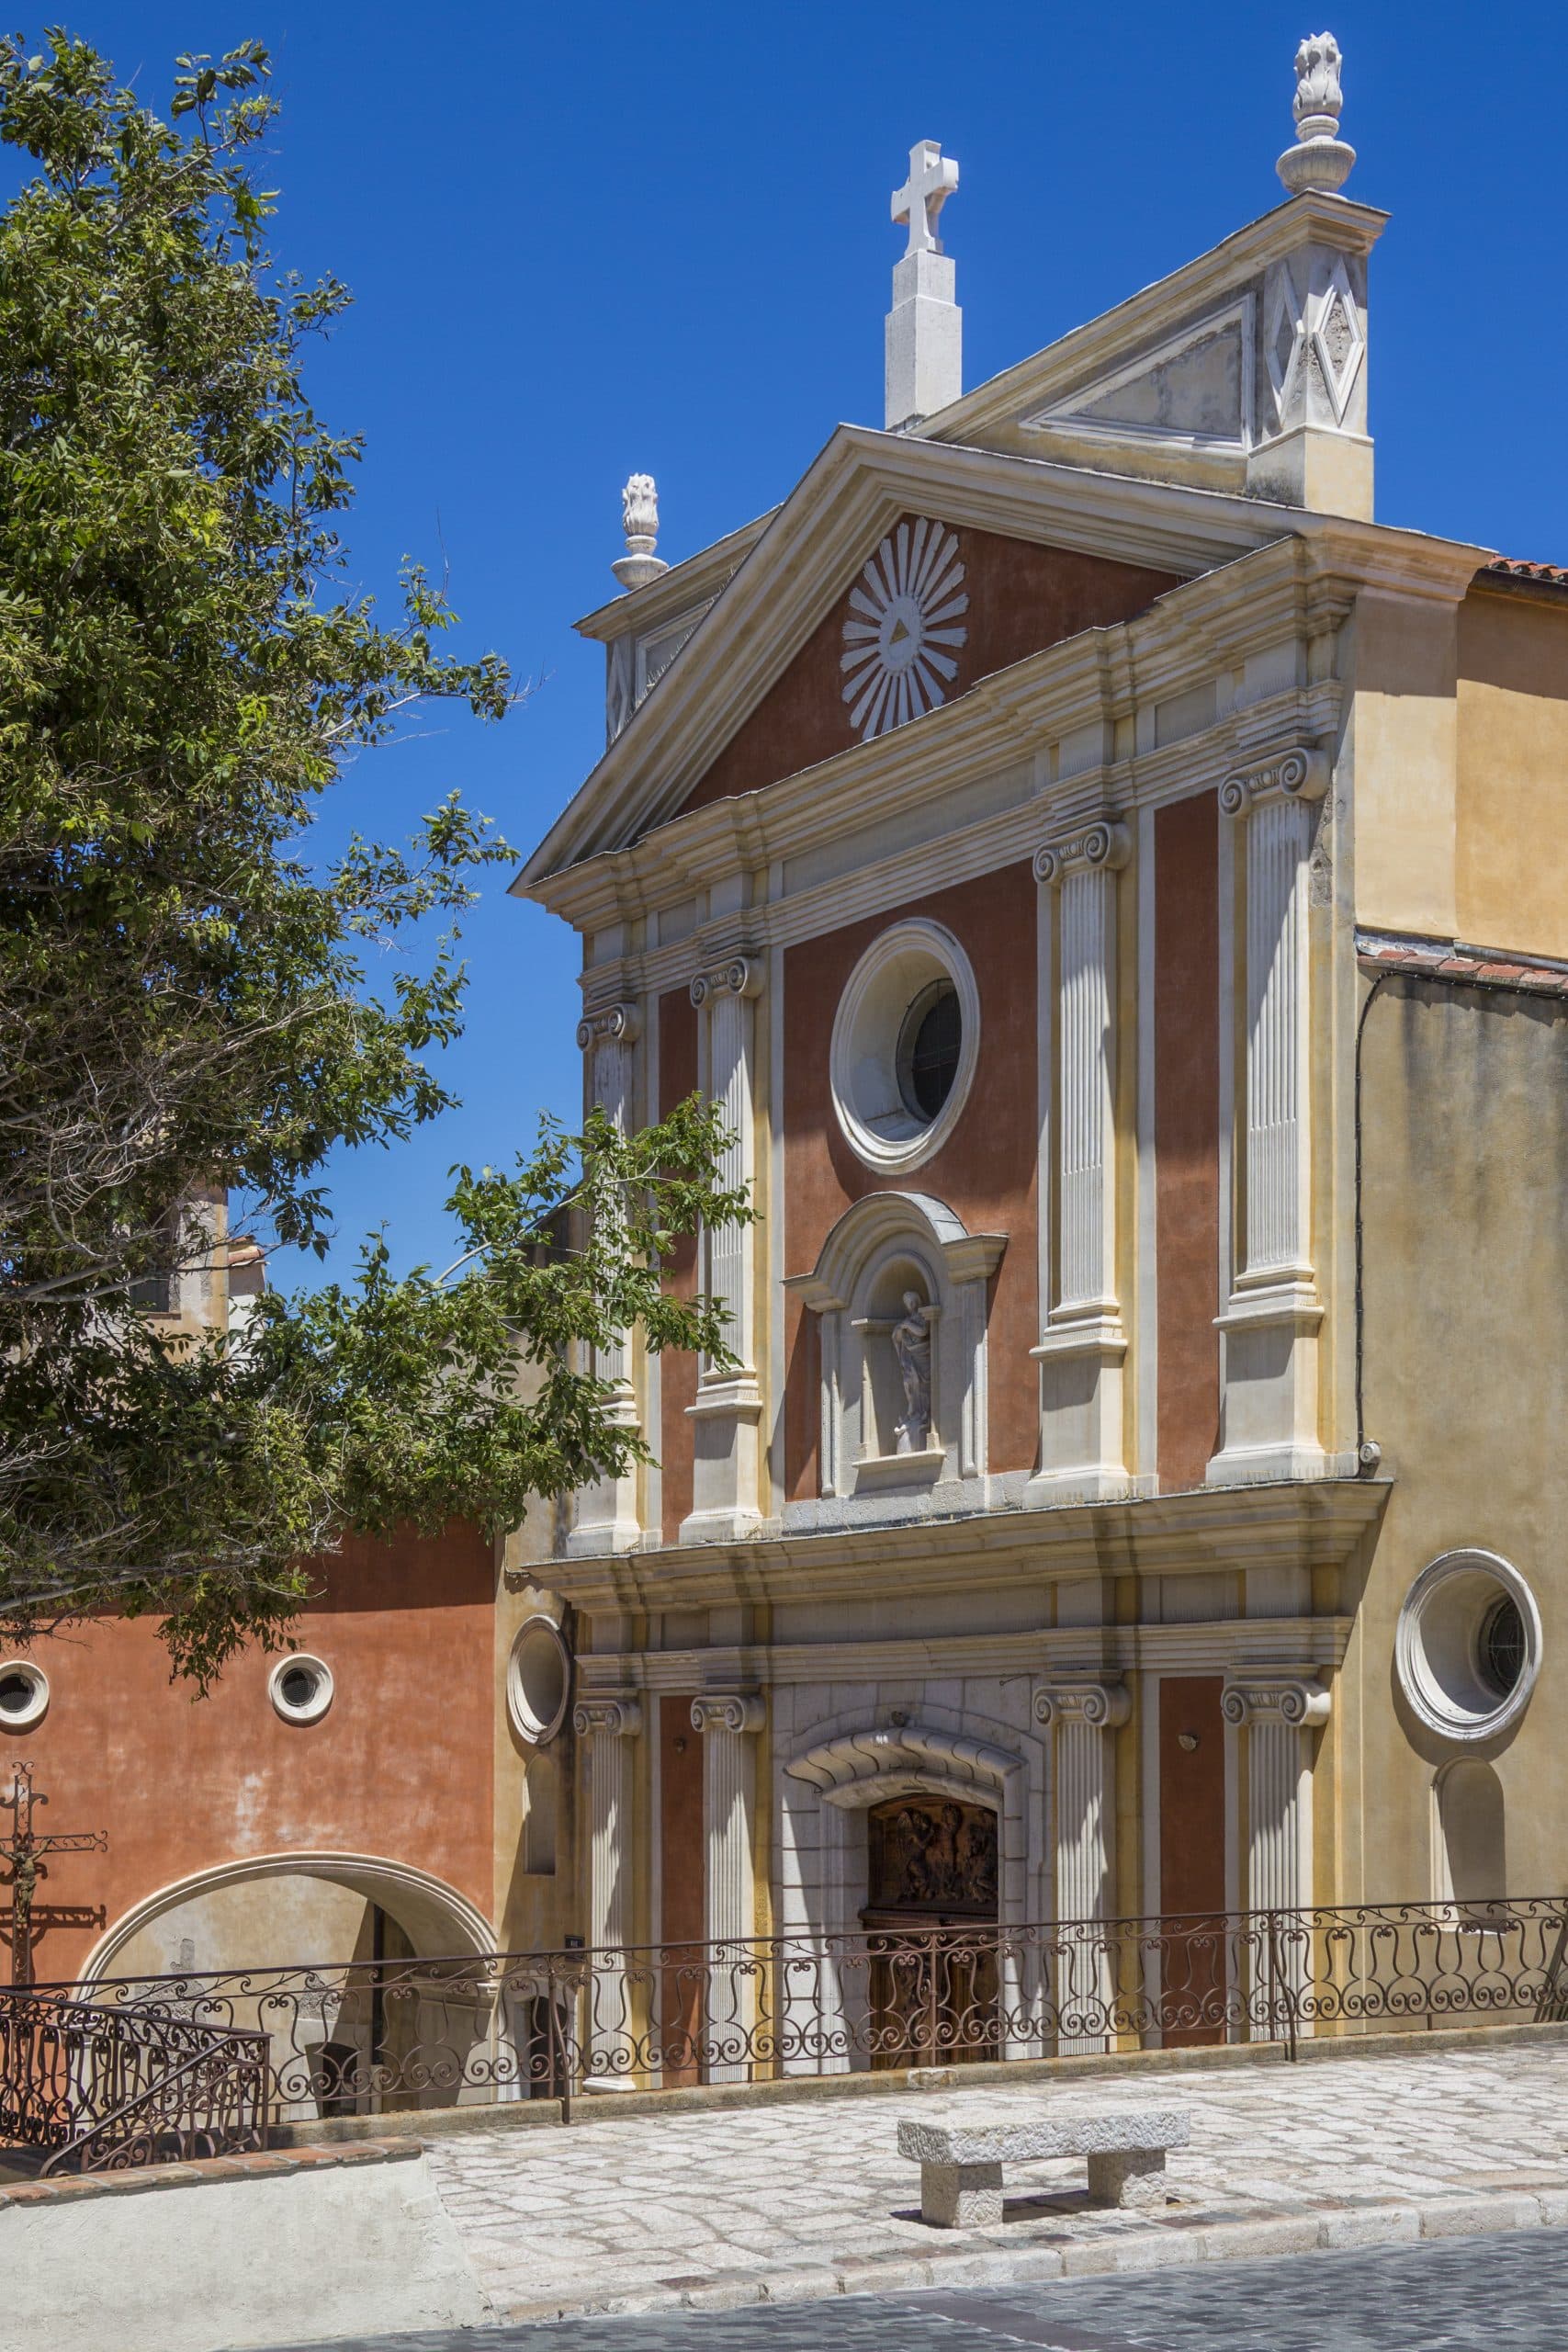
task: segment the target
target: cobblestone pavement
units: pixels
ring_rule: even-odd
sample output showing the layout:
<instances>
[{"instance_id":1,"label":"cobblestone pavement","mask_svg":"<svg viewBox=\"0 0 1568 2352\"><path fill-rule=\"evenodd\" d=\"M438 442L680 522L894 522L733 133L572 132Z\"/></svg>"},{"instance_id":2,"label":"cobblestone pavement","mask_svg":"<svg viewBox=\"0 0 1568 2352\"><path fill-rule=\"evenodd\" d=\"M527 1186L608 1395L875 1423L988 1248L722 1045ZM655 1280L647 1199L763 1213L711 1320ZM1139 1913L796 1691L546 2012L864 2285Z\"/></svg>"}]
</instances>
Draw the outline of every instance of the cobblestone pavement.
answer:
<instances>
[{"instance_id":1,"label":"cobblestone pavement","mask_svg":"<svg viewBox=\"0 0 1568 2352\"><path fill-rule=\"evenodd\" d=\"M569 2131L477 2132L432 2143L433 2175L499 2320L545 2319L597 2309L628 2311L907 2290L1242 2255L1463 2229L1527 2227L1568 2219L1568 2041L1499 2048L1054 2085L1011 2083L574 2124ZM1190 2111L1193 2144L1169 2160L1168 2207L1156 2215L1089 2207L1081 2165L1039 2163L1010 2171L1005 2222L987 2231L935 2232L919 2220L919 2170L895 2151L898 2120L1009 2119L1048 2105L1069 2111L1157 2102Z\"/></svg>"},{"instance_id":2,"label":"cobblestone pavement","mask_svg":"<svg viewBox=\"0 0 1568 2352\"><path fill-rule=\"evenodd\" d=\"M1568 2328L1568 2233L1540 2231L1512 2237L1484 2237L1320 2256L1306 2269L1297 2258L1179 2268L1145 2278L1122 2278L753 2308L730 2313L668 2312L359 2341L334 2352L998 2352L1016 2344L1059 2352L1562 2352Z\"/></svg>"}]
</instances>

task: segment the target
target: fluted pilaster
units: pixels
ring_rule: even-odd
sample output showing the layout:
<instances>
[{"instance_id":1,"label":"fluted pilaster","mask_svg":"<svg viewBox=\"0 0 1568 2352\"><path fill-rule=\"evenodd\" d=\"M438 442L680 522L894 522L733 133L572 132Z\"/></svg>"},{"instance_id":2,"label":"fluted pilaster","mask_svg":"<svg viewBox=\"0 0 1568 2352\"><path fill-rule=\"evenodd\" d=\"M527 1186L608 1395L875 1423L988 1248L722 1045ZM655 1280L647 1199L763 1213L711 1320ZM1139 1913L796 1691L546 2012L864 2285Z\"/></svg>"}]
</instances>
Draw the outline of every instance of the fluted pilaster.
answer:
<instances>
[{"instance_id":1,"label":"fluted pilaster","mask_svg":"<svg viewBox=\"0 0 1568 2352\"><path fill-rule=\"evenodd\" d=\"M757 1736L766 1720L762 1700L748 1693L704 1694L694 1700L690 1720L704 1740L705 1841L705 1917L707 1939L725 1951L710 1952L708 1973L707 2078L714 2081L747 2079L750 2036L756 2012L756 1978L748 1955L755 1929L754 1820Z\"/></svg>"},{"instance_id":2,"label":"fluted pilaster","mask_svg":"<svg viewBox=\"0 0 1568 2352\"><path fill-rule=\"evenodd\" d=\"M694 1509L682 1529L682 1541L728 1539L749 1532L761 1519L758 1491L758 1426L762 1407L754 1362L754 1227L744 1225L705 1233L702 1245L705 1286L726 1310L728 1344L739 1362L734 1367L704 1363L696 1401L688 1410L694 1425ZM758 957L739 954L698 973L690 983L691 1001L706 1023L707 1092L719 1107L726 1136L718 1171L726 1189L750 1190L755 1175L755 1001L764 984L764 966Z\"/></svg>"},{"instance_id":3,"label":"fluted pilaster","mask_svg":"<svg viewBox=\"0 0 1568 2352\"><path fill-rule=\"evenodd\" d=\"M592 1950L587 2075L601 2088L633 2088L632 2064L636 2036L629 2007L623 1949L632 1940L634 1875L635 1741L642 1729L642 1709L635 1697L584 1698L573 1710L573 1728L586 1750L590 1809L588 1911L589 1943Z\"/></svg>"},{"instance_id":4,"label":"fluted pilaster","mask_svg":"<svg viewBox=\"0 0 1568 2352\"><path fill-rule=\"evenodd\" d=\"M641 1033L640 1010L634 1002L615 1002L588 1012L578 1025L577 1041L585 1057L587 1096L625 1134L635 1123L635 1048ZM569 1550L589 1555L630 1548L640 1539L636 1473L599 1479L578 1494ZM618 1333L595 1351L594 1373L613 1387L605 1407L606 1419L625 1426L635 1426L638 1417L632 1375L631 1350L626 1333Z\"/></svg>"}]
</instances>

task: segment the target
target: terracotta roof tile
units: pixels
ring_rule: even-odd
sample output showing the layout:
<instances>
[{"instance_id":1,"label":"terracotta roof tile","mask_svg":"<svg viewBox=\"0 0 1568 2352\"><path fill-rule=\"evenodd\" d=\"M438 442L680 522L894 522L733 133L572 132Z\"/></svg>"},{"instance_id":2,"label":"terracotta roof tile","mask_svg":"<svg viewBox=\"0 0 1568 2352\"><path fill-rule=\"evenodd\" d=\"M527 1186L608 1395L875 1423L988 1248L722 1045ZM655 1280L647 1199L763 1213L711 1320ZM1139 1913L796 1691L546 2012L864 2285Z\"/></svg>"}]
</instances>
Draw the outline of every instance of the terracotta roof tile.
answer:
<instances>
[{"instance_id":1,"label":"terracotta roof tile","mask_svg":"<svg viewBox=\"0 0 1568 2352\"><path fill-rule=\"evenodd\" d=\"M1518 559L1498 558L1482 568L1482 574L1568 587L1568 567L1546 562Z\"/></svg>"},{"instance_id":2,"label":"terracotta roof tile","mask_svg":"<svg viewBox=\"0 0 1568 2352\"><path fill-rule=\"evenodd\" d=\"M1568 969L1544 965L1519 963L1446 943L1358 933L1358 958L1363 969L1404 972L1415 976L1515 989L1568 998Z\"/></svg>"}]
</instances>

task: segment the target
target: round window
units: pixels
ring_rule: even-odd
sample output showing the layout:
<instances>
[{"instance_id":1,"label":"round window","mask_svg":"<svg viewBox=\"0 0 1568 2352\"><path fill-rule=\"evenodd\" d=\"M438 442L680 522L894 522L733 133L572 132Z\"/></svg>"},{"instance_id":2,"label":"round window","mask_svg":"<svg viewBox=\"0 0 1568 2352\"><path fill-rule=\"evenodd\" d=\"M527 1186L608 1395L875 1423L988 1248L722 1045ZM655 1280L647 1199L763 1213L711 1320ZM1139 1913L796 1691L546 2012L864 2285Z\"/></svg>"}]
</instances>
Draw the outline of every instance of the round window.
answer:
<instances>
[{"instance_id":1,"label":"round window","mask_svg":"<svg viewBox=\"0 0 1568 2352\"><path fill-rule=\"evenodd\" d=\"M330 1708L334 1693L334 1680L330 1668L320 1658L301 1653L280 1659L271 1669L268 1679L268 1693L275 1710L286 1722L308 1725L320 1720Z\"/></svg>"},{"instance_id":2,"label":"round window","mask_svg":"<svg viewBox=\"0 0 1568 2352\"><path fill-rule=\"evenodd\" d=\"M28 1729L41 1720L49 1706L50 1684L43 1670L28 1660L11 1660L0 1665L0 1726L12 1731Z\"/></svg>"},{"instance_id":3,"label":"round window","mask_svg":"<svg viewBox=\"0 0 1568 2352\"><path fill-rule=\"evenodd\" d=\"M1413 1711L1427 1727L1451 1740L1476 1741L1492 1738L1516 1722L1528 1702L1538 1674L1541 1651L1540 1620L1534 1598L1520 1573L1498 1555L1478 1549L1442 1555L1416 1578L1401 1611L1396 1634L1396 1671Z\"/></svg>"},{"instance_id":4,"label":"round window","mask_svg":"<svg viewBox=\"0 0 1568 2352\"><path fill-rule=\"evenodd\" d=\"M979 998L967 956L945 927L921 919L892 925L865 952L851 975L836 1015L830 1050L830 1074L835 1106L841 1127L859 1158L876 1170L914 1166L933 1156L952 1132L972 1082L978 1055Z\"/></svg>"},{"instance_id":5,"label":"round window","mask_svg":"<svg viewBox=\"0 0 1568 2352\"><path fill-rule=\"evenodd\" d=\"M570 1681L570 1660L567 1646L554 1618L538 1613L525 1621L513 1645L507 1677L508 1713L516 1734L535 1747L545 1744L558 1733L567 1713Z\"/></svg>"}]
</instances>

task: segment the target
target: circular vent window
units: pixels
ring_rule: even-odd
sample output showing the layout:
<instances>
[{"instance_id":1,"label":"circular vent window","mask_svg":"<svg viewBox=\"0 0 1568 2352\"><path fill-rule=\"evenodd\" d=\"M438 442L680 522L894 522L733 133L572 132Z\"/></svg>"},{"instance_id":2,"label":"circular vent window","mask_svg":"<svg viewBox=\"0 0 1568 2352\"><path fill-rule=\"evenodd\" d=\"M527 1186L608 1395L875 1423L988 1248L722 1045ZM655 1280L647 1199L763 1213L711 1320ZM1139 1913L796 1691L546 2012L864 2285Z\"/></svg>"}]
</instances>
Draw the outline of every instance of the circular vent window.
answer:
<instances>
[{"instance_id":1,"label":"circular vent window","mask_svg":"<svg viewBox=\"0 0 1568 2352\"><path fill-rule=\"evenodd\" d=\"M39 1722L49 1708L50 1686L44 1671L30 1661L15 1659L0 1664L0 1727L12 1731L27 1729Z\"/></svg>"},{"instance_id":2,"label":"circular vent window","mask_svg":"<svg viewBox=\"0 0 1568 2352\"><path fill-rule=\"evenodd\" d=\"M837 1117L848 1140L863 1163L884 1171L912 1167L932 1157L951 1135L973 1081L978 1054L979 999L971 967L959 941L942 925L923 919L891 925L861 956L845 988L836 1014L830 1049L830 1080Z\"/></svg>"},{"instance_id":3,"label":"circular vent window","mask_svg":"<svg viewBox=\"0 0 1568 2352\"><path fill-rule=\"evenodd\" d=\"M1541 1633L1539 1611L1527 1582L1509 1563L1489 1551L1466 1549L1441 1555L1417 1576L1401 1611L1396 1635L1396 1668L1402 1688L1414 1712L1427 1727L1451 1740L1476 1741L1492 1738L1516 1722L1528 1703L1540 1667Z\"/></svg>"},{"instance_id":4,"label":"circular vent window","mask_svg":"<svg viewBox=\"0 0 1568 2352\"><path fill-rule=\"evenodd\" d=\"M319 1657L296 1653L278 1661L269 1672L268 1693L276 1712L286 1721L297 1724L310 1724L321 1720L330 1707L335 1691L332 1669Z\"/></svg>"},{"instance_id":5,"label":"circular vent window","mask_svg":"<svg viewBox=\"0 0 1568 2352\"><path fill-rule=\"evenodd\" d=\"M538 1613L525 1622L513 1642L507 1675L508 1713L517 1735L534 1746L543 1745L557 1736L566 1716L570 1683L570 1659L567 1645L553 1617Z\"/></svg>"}]
</instances>

